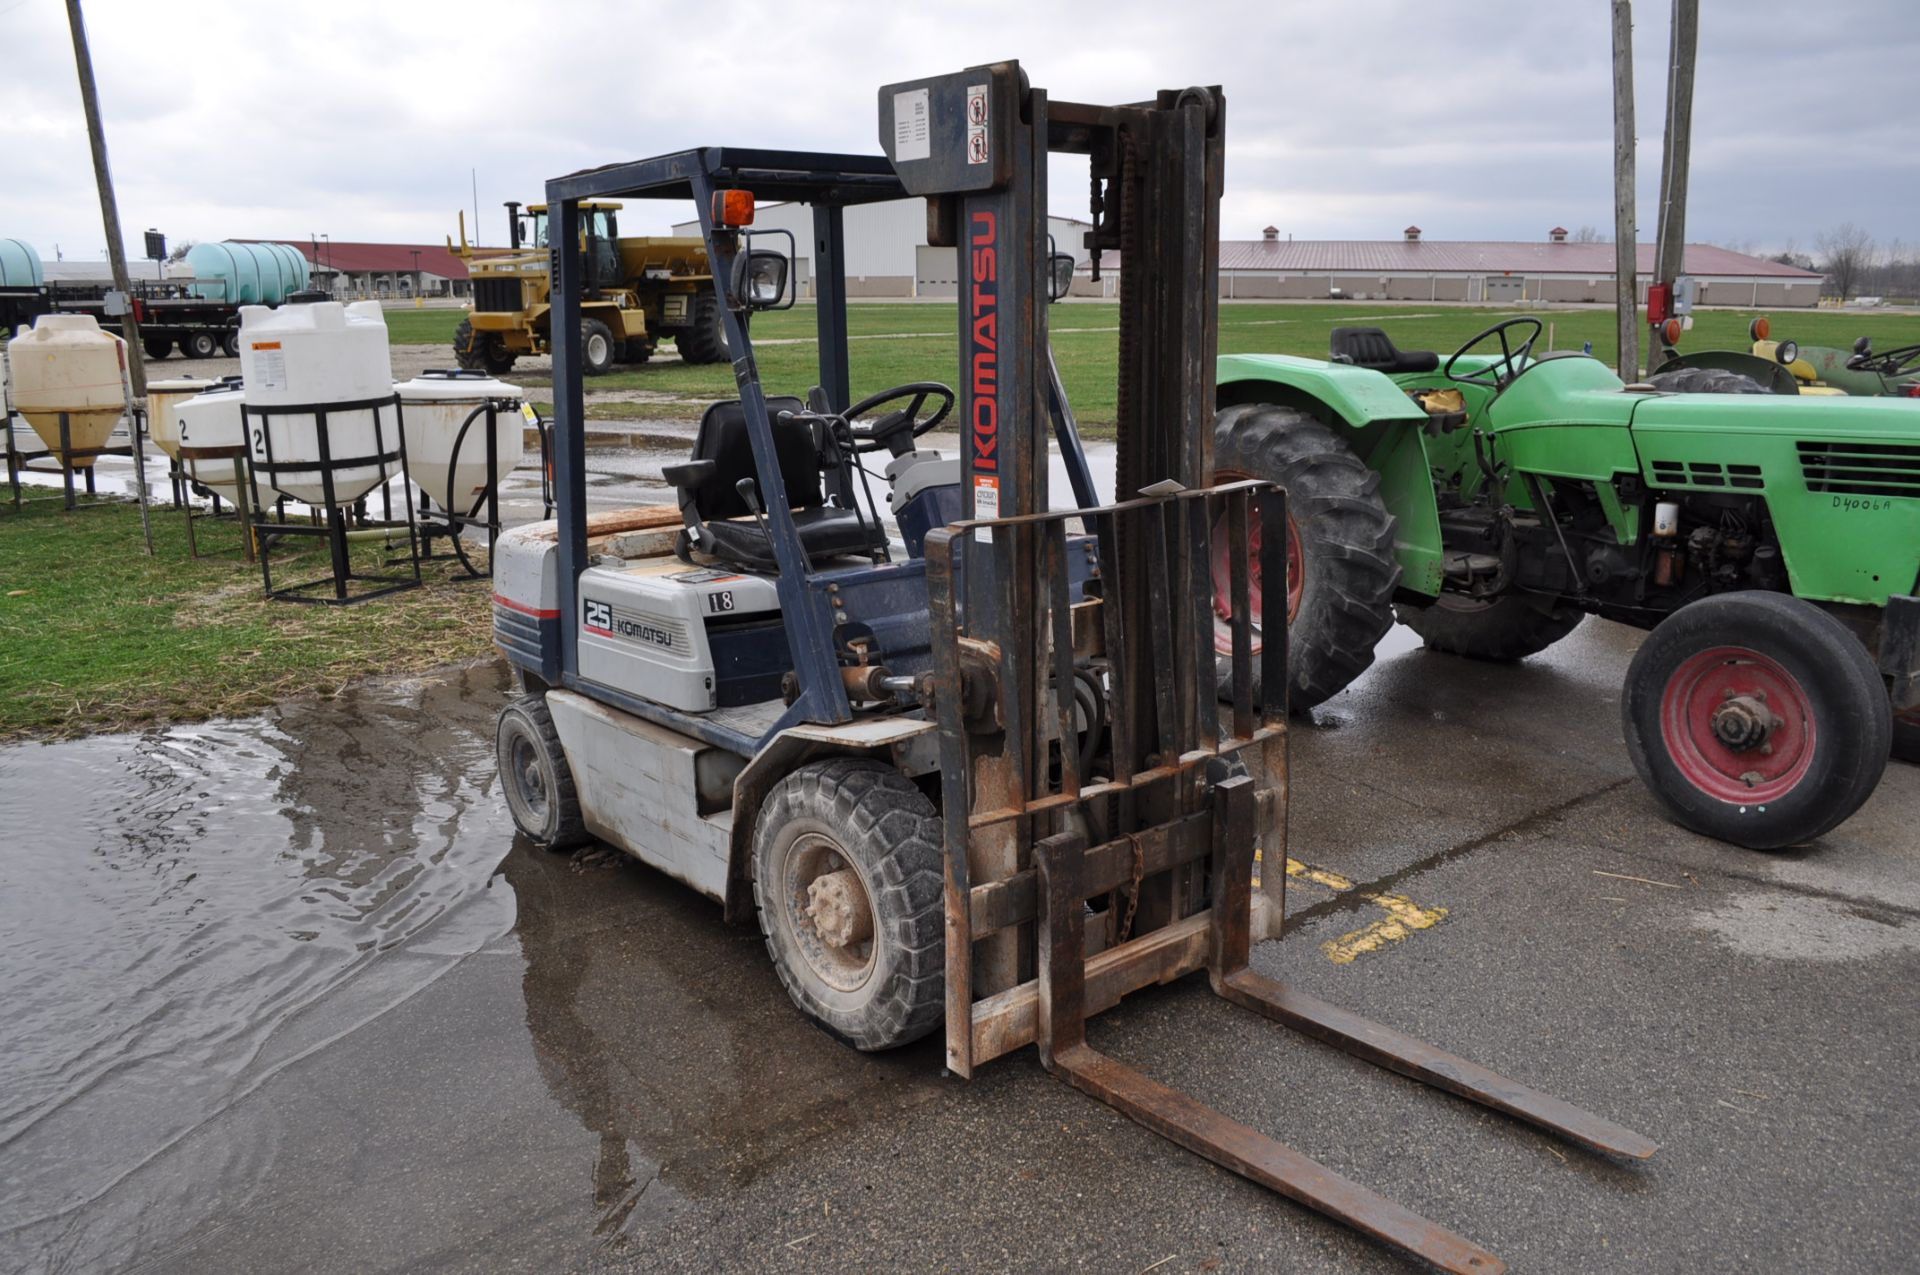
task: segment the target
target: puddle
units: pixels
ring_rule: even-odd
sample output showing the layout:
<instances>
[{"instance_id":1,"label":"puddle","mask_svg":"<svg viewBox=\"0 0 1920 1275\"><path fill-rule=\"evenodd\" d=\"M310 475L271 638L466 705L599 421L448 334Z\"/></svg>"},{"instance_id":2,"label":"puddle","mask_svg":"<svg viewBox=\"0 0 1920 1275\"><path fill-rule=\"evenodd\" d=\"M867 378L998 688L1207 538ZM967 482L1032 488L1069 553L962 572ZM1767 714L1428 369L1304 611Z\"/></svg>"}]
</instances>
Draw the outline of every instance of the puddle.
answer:
<instances>
[{"instance_id":1,"label":"puddle","mask_svg":"<svg viewBox=\"0 0 1920 1275\"><path fill-rule=\"evenodd\" d=\"M1737 893L1717 908L1694 917L1693 927L1712 933L1737 954L1761 958L1828 962L1857 959L1920 950L1920 926L1910 917L1829 899L1797 896L1778 891Z\"/></svg>"}]
</instances>

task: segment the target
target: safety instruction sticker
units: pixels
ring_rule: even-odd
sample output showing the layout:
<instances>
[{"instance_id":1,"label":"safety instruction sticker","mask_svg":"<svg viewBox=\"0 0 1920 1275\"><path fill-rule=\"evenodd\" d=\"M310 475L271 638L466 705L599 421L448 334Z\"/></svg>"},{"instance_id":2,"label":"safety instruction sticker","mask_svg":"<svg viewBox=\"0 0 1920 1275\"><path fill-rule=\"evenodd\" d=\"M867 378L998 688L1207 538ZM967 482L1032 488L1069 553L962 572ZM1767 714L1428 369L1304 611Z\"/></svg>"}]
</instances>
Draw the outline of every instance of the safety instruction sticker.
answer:
<instances>
[{"instance_id":1,"label":"safety instruction sticker","mask_svg":"<svg viewBox=\"0 0 1920 1275\"><path fill-rule=\"evenodd\" d=\"M520 410L522 416L526 423L537 427L539 423L539 417L531 402L523 402Z\"/></svg>"},{"instance_id":2,"label":"safety instruction sticker","mask_svg":"<svg viewBox=\"0 0 1920 1275\"><path fill-rule=\"evenodd\" d=\"M1000 515L1000 502L997 476L976 476L974 480L974 505L973 518L978 519L997 519Z\"/></svg>"},{"instance_id":3,"label":"safety instruction sticker","mask_svg":"<svg viewBox=\"0 0 1920 1275\"><path fill-rule=\"evenodd\" d=\"M923 160L930 157L930 88L924 87L894 93L894 151L894 161Z\"/></svg>"},{"instance_id":4,"label":"safety instruction sticker","mask_svg":"<svg viewBox=\"0 0 1920 1275\"><path fill-rule=\"evenodd\" d=\"M989 112L988 85L982 84L967 87L967 162L971 165L986 164L989 160L990 146L987 129Z\"/></svg>"},{"instance_id":5,"label":"safety instruction sticker","mask_svg":"<svg viewBox=\"0 0 1920 1275\"><path fill-rule=\"evenodd\" d=\"M285 391L288 387L285 355L280 342L252 342L253 359L249 377L249 383L262 390Z\"/></svg>"}]
</instances>

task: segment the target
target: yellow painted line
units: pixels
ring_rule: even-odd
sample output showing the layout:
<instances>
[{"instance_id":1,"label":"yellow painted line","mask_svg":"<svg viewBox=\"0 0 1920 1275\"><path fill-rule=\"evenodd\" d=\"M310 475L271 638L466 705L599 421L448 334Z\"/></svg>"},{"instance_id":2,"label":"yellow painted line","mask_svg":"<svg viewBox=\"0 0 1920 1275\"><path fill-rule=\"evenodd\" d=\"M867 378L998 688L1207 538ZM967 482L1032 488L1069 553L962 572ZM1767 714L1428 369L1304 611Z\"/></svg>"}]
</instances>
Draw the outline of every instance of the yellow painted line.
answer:
<instances>
[{"instance_id":1,"label":"yellow painted line","mask_svg":"<svg viewBox=\"0 0 1920 1275\"><path fill-rule=\"evenodd\" d=\"M1386 917L1322 944L1322 950L1331 962L1347 964L1366 954L1403 940L1413 933L1434 927L1450 913L1445 907L1423 907L1402 895L1364 892L1359 897L1389 913ZM1320 886L1337 893L1356 890L1356 883L1343 875L1289 858L1284 869L1290 878ZM1259 881L1256 873L1254 884L1257 889Z\"/></svg>"}]
</instances>

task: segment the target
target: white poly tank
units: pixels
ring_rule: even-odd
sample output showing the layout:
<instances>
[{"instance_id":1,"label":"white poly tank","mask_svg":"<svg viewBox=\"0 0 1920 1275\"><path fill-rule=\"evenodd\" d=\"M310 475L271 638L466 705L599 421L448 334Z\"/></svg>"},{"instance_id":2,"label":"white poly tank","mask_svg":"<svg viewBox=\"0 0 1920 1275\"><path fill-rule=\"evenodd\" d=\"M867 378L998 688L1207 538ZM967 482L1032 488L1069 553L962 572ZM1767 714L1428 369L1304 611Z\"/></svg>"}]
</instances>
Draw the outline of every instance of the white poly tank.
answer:
<instances>
[{"instance_id":1,"label":"white poly tank","mask_svg":"<svg viewBox=\"0 0 1920 1275\"><path fill-rule=\"evenodd\" d=\"M344 404L393 397L388 331L378 302L322 302L286 304L277 309L249 305L241 308L240 356L247 408ZM277 413L264 418L250 411L248 427L251 456L262 483L315 507L327 503L318 413ZM349 504L379 485L397 465L378 462L378 454L399 452L398 416L390 405L378 411L379 437L372 408L329 410L325 417L325 447L332 478L332 503Z\"/></svg>"},{"instance_id":2,"label":"white poly tank","mask_svg":"<svg viewBox=\"0 0 1920 1275\"><path fill-rule=\"evenodd\" d=\"M39 317L31 329L22 328L9 345L11 392L16 410L25 417L48 449L60 453L60 412L67 412L69 443L76 453L104 448L125 407L126 346L123 338L102 330L92 315L50 314ZM75 469L93 465L92 456L78 456L71 463Z\"/></svg>"},{"instance_id":3,"label":"white poly tank","mask_svg":"<svg viewBox=\"0 0 1920 1275\"><path fill-rule=\"evenodd\" d=\"M215 384L201 393L178 403L172 408L178 431L177 448L189 451L196 449L240 447L246 443L241 411L244 395L240 382L230 380ZM182 458L180 464L190 479L237 507L238 495L233 459L201 459ZM261 499L271 500L271 494L262 488Z\"/></svg>"},{"instance_id":4,"label":"white poly tank","mask_svg":"<svg viewBox=\"0 0 1920 1275\"><path fill-rule=\"evenodd\" d=\"M497 402L494 430L498 476L503 477L518 465L524 454L524 420L520 411L521 389L476 372L429 372L394 387L401 400L411 480L439 507L468 515L492 482L487 468L487 424L483 407L489 399Z\"/></svg>"},{"instance_id":5,"label":"white poly tank","mask_svg":"<svg viewBox=\"0 0 1920 1275\"><path fill-rule=\"evenodd\" d=\"M218 383L210 378L188 376L174 379L150 381L147 385L148 436L169 458L177 460L180 441L177 408L180 403L201 393Z\"/></svg>"}]
</instances>

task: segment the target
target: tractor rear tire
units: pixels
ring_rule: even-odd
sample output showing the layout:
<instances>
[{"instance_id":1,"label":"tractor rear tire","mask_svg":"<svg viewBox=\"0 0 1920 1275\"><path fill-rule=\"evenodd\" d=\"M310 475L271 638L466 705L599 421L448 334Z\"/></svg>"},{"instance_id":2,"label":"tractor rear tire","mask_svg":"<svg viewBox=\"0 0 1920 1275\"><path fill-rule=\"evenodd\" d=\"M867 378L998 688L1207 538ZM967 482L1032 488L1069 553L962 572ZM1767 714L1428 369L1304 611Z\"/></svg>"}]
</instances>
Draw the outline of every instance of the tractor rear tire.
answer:
<instances>
[{"instance_id":1,"label":"tractor rear tire","mask_svg":"<svg viewBox=\"0 0 1920 1275\"><path fill-rule=\"evenodd\" d=\"M577 794L577 789L549 711L541 695L527 695L513 701L498 716L496 736L497 766L512 817L518 829L537 845L550 850L571 849L590 840Z\"/></svg>"},{"instance_id":2,"label":"tractor rear tire","mask_svg":"<svg viewBox=\"0 0 1920 1275\"><path fill-rule=\"evenodd\" d=\"M174 343L170 338L145 337L142 341L142 347L147 359L153 361L164 360L173 351Z\"/></svg>"},{"instance_id":3,"label":"tractor rear tire","mask_svg":"<svg viewBox=\"0 0 1920 1275\"><path fill-rule=\"evenodd\" d=\"M1393 624L1392 596L1402 574L1394 553L1395 520L1379 494L1379 478L1333 429L1303 411L1269 404L1246 404L1224 408L1215 420L1215 483L1254 478L1274 482L1287 490L1289 515L1289 706L1294 712L1313 708L1346 687L1373 662L1375 645ZM1231 695L1230 634L1224 622L1215 624L1221 697ZM1225 594L1226 582L1216 577L1216 598ZM1257 555L1251 564L1257 585ZM1258 664L1253 680L1258 695Z\"/></svg>"},{"instance_id":4,"label":"tractor rear tire","mask_svg":"<svg viewBox=\"0 0 1920 1275\"><path fill-rule=\"evenodd\" d=\"M1570 634L1585 617L1582 611L1552 605L1551 600L1524 594L1507 594L1484 601L1446 592L1428 606L1396 605L1398 620L1420 635L1428 650L1489 661L1514 661L1538 653Z\"/></svg>"},{"instance_id":5,"label":"tractor rear tire","mask_svg":"<svg viewBox=\"0 0 1920 1275\"><path fill-rule=\"evenodd\" d=\"M1653 375L1648 380L1649 384L1664 392L1691 394L1704 393L1727 394L1770 395L1772 391L1753 378L1730 370L1701 367L1687 367Z\"/></svg>"},{"instance_id":6,"label":"tractor rear tire","mask_svg":"<svg viewBox=\"0 0 1920 1275\"><path fill-rule=\"evenodd\" d=\"M517 356L503 349L497 336L490 333L476 333L470 319L460 322L452 342L456 361L461 368L471 371L483 371L495 376L504 375L512 369Z\"/></svg>"},{"instance_id":7,"label":"tractor rear tire","mask_svg":"<svg viewBox=\"0 0 1920 1275\"><path fill-rule=\"evenodd\" d=\"M690 326L680 329L676 337L676 345L683 360L690 364L700 365L726 361L730 357L726 335L717 299L704 293L693 301Z\"/></svg>"},{"instance_id":8,"label":"tractor rear tire","mask_svg":"<svg viewBox=\"0 0 1920 1275\"><path fill-rule=\"evenodd\" d=\"M889 765L869 759L840 757L809 763L786 777L770 791L755 824L753 889L761 928L779 977L795 1004L835 1037L861 1050L889 1049L922 1037L938 1027L944 1018L944 885L941 823L931 802L914 783Z\"/></svg>"},{"instance_id":9,"label":"tractor rear tire","mask_svg":"<svg viewBox=\"0 0 1920 1275\"><path fill-rule=\"evenodd\" d=\"M583 318L580 327L580 357L584 373L590 376L604 375L613 369L618 345L608 325L598 319Z\"/></svg>"},{"instance_id":10,"label":"tractor rear tire","mask_svg":"<svg viewBox=\"0 0 1920 1275\"><path fill-rule=\"evenodd\" d=\"M1886 767L1892 740L1892 709L1883 683L1865 647L1840 621L1810 602L1767 590L1718 594L1684 606L1661 622L1642 644L1631 663L1622 699L1623 732L1635 770L1676 822L1705 835L1762 851L1794 846L1819 838L1852 815L1872 794Z\"/></svg>"}]
</instances>

